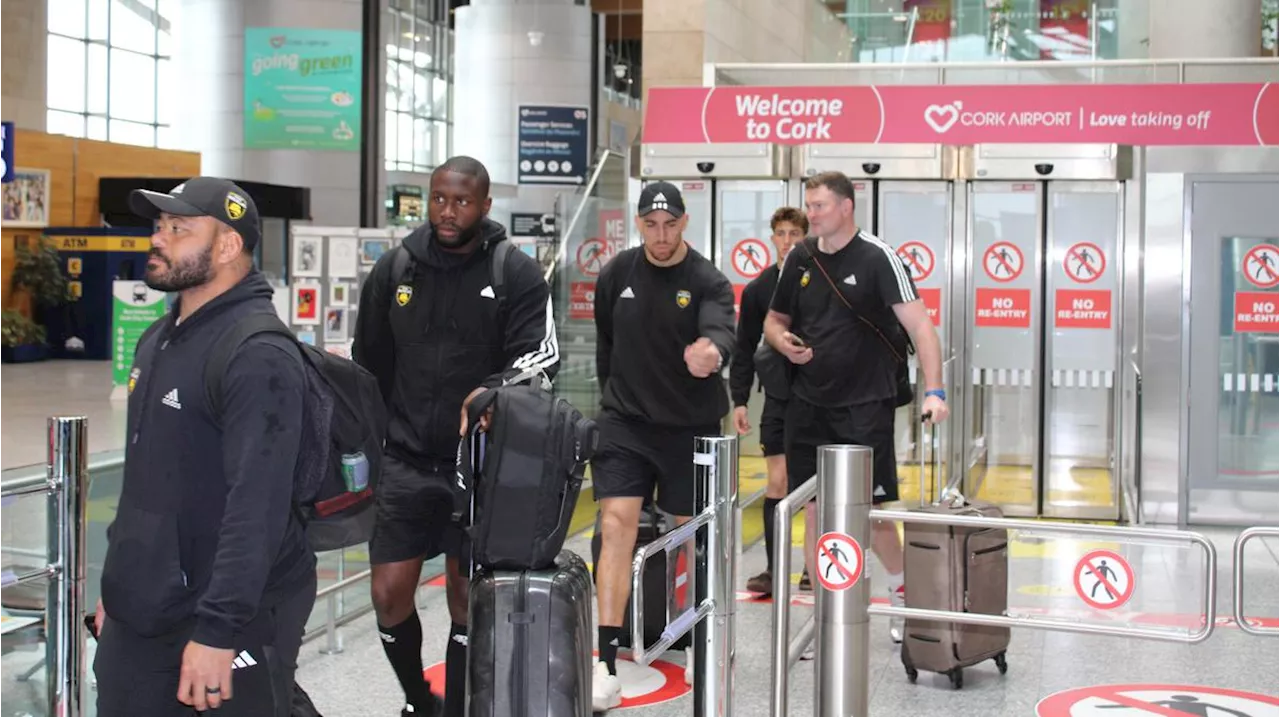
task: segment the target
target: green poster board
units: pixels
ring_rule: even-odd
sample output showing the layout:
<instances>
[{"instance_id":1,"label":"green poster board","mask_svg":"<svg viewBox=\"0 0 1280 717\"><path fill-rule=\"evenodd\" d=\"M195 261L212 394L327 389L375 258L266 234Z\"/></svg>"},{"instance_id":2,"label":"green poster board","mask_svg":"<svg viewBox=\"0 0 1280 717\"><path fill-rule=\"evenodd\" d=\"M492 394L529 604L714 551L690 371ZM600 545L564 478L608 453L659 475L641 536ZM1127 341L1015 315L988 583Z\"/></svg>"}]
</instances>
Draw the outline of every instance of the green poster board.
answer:
<instances>
[{"instance_id":1,"label":"green poster board","mask_svg":"<svg viewBox=\"0 0 1280 717\"><path fill-rule=\"evenodd\" d=\"M359 151L362 72L362 38L360 31L277 28L247 28L245 33L244 106L244 149L291 149Z\"/></svg>"},{"instance_id":2,"label":"green poster board","mask_svg":"<svg viewBox=\"0 0 1280 717\"><path fill-rule=\"evenodd\" d=\"M149 288L143 281L113 281L112 286L113 301L112 318L112 355L113 367L112 378L113 386L126 386L129 380L136 345L142 334L149 326L167 312L166 293Z\"/></svg>"}]
</instances>

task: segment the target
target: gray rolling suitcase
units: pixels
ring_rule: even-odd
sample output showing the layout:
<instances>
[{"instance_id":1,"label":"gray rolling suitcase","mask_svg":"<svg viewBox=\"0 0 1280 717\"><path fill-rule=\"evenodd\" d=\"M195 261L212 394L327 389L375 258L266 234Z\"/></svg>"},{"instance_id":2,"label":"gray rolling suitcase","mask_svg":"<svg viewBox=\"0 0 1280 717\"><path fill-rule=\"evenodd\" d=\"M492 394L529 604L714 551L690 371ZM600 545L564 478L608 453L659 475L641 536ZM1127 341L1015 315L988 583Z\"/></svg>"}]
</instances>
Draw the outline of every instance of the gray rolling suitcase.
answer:
<instances>
[{"instance_id":1,"label":"gray rolling suitcase","mask_svg":"<svg viewBox=\"0 0 1280 717\"><path fill-rule=\"evenodd\" d=\"M906 607L999 615L1007 610L1008 562L1008 531L906 523L904 529ZM1010 639L1010 628L959 624L909 619L905 621L901 657L909 680L915 682L921 670L948 675L954 688L959 689L963 684L962 669L992 658L1002 675L1007 671L1006 652ZM985 502L967 500L956 491L954 478L942 492L938 501L917 509L923 512L990 517L1003 517L1000 507ZM924 454L921 450L921 472L924 468Z\"/></svg>"}]
</instances>

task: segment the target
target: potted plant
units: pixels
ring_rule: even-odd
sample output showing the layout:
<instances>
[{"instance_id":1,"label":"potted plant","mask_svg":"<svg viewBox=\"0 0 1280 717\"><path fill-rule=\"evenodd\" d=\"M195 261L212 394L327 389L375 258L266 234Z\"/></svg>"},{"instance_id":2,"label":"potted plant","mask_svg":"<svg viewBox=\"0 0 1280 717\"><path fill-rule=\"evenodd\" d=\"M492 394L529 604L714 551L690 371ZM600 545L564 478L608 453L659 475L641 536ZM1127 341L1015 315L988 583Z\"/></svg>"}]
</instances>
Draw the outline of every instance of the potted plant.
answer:
<instances>
[{"instance_id":1,"label":"potted plant","mask_svg":"<svg viewBox=\"0 0 1280 717\"><path fill-rule=\"evenodd\" d=\"M21 329L15 329L15 340L22 336L35 341L39 346L39 351L22 351L23 356L32 356L23 360L39 360L45 358L47 354L45 343L46 337L42 317L47 316L49 311L63 304L67 300L68 282L62 271L60 255L54 246L37 237L21 237L15 243L15 263L11 276L11 290L13 296L24 295L30 299L31 318L22 317L39 329L38 335L24 324ZM6 328L4 347L9 347L9 334ZM11 322L6 313L6 326Z\"/></svg>"},{"instance_id":2,"label":"potted plant","mask_svg":"<svg viewBox=\"0 0 1280 717\"><path fill-rule=\"evenodd\" d=\"M46 335L45 328L16 310L5 310L0 316L0 361L7 363L19 363L43 360L47 356Z\"/></svg>"}]
</instances>

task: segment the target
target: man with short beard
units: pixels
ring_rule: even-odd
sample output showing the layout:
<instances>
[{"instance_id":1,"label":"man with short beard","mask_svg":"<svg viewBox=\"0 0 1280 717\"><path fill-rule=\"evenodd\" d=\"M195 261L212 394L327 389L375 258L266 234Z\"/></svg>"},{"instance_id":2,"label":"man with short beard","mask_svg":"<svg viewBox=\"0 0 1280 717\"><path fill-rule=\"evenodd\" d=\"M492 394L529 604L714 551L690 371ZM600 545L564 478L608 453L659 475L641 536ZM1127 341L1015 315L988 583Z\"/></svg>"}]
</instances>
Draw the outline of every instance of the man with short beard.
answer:
<instances>
[{"instance_id":1,"label":"man with short beard","mask_svg":"<svg viewBox=\"0 0 1280 717\"><path fill-rule=\"evenodd\" d=\"M470 551L464 528L453 521L452 487L460 434L465 433L467 404L482 391L530 369L555 377L559 359L549 288L536 261L507 242L504 227L488 219L490 178L484 165L469 157L453 157L433 171L428 199L428 221L377 262L362 289L352 356L378 378L390 415L370 551L372 594L382 646L407 698L403 715L463 715L466 675L468 577ZM445 705L440 705L423 678L421 624L413 601L424 561L446 553L446 590L452 626L446 653ZM502 288L494 287L494 265L503 251Z\"/></svg>"},{"instance_id":2,"label":"man with short beard","mask_svg":"<svg viewBox=\"0 0 1280 717\"><path fill-rule=\"evenodd\" d=\"M261 238L257 208L248 193L228 180L199 176L165 194L137 189L130 197L131 210L156 222L144 280L151 288L179 294L170 312L151 326L139 341L130 373L124 483L108 542L95 621L98 714L104 717L186 717L209 708L219 714L288 717L297 654L316 593L315 559L293 507L294 473L306 434L303 421L308 379L299 346L287 336L263 332L248 339L233 353L221 382L220 410L215 413L205 400L204 364L223 333L251 315L275 314L271 285L253 267L252 253Z\"/></svg>"}]
</instances>

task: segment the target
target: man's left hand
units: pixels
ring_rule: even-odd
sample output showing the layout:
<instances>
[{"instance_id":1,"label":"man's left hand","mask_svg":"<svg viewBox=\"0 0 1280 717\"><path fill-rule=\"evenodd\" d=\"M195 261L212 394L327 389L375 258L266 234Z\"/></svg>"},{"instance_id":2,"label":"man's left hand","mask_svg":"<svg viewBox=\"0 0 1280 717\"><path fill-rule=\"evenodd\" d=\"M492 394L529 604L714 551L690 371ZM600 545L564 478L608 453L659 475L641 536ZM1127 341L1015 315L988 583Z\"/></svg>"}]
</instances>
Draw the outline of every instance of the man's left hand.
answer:
<instances>
[{"instance_id":1,"label":"man's left hand","mask_svg":"<svg viewBox=\"0 0 1280 717\"><path fill-rule=\"evenodd\" d=\"M922 410L927 424L936 425L945 421L949 414L949 410L945 401L937 396L931 395L925 397L923 404Z\"/></svg>"},{"instance_id":2,"label":"man's left hand","mask_svg":"<svg viewBox=\"0 0 1280 717\"><path fill-rule=\"evenodd\" d=\"M708 338L701 337L685 348L684 357L689 372L696 378L705 378L714 373L720 361L720 352Z\"/></svg>"},{"instance_id":3,"label":"man's left hand","mask_svg":"<svg viewBox=\"0 0 1280 717\"><path fill-rule=\"evenodd\" d=\"M193 641L187 644L183 653L177 697L179 701L200 711L219 708L224 701L232 699L232 666L236 653L235 649L219 649L200 644Z\"/></svg>"},{"instance_id":4,"label":"man's left hand","mask_svg":"<svg viewBox=\"0 0 1280 717\"><path fill-rule=\"evenodd\" d=\"M463 401L461 410L460 427L460 436L465 437L468 430L468 411L469 405L475 397L487 390L485 387L481 386L473 390ZM487 431L489 426L492 415L492 406L481 415L479 423L479 430L482 432Z\"/></svg>"}]
</instances>

